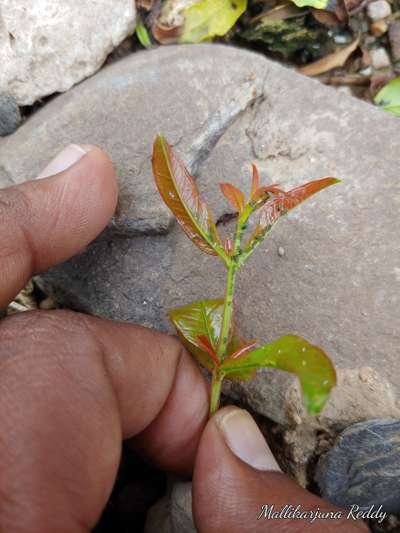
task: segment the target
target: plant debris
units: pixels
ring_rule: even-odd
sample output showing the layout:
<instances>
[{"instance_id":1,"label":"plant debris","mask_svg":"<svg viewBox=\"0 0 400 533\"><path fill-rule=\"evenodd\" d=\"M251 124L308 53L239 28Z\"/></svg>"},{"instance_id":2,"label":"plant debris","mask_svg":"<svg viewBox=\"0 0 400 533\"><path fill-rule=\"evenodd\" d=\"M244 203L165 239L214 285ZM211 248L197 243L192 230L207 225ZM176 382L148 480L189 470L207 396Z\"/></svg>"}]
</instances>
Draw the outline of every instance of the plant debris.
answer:
<instances>
[{"instance_id":1,"label":"plant debris","mask_svg":"<svg viewBox=\"0 0 400 533\"><path fill-rule=\"evenodd\" d=\"M147 48L152 39L161 44L201 42L218 39L226 43L253 49L297 69L302 74L315 77L323 83L337 87L344 86L349 93L372 103L381 101L375 99L380 90L392 80L400 75L400 0L197 0L156 0L152 1L138 0L137 4L142 20L138 38Z\"/></svg>"}]
</instances>

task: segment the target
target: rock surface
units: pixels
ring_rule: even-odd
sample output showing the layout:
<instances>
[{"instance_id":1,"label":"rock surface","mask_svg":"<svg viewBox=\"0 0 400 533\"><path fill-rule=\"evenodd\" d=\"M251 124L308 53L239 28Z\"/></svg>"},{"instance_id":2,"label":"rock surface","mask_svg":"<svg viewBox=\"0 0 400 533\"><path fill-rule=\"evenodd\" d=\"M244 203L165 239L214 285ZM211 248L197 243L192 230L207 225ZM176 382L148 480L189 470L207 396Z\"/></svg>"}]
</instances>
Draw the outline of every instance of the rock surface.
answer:
<instances>
[{"instance_id":1,"label":"rock surface","mask_svg":"<svg viewBox=\"0 0 400 533\"><path fill-rule=\"evenodd\" d=\"M149 510L145 527L145 533L196 533L196 529L194 524L192 512L192 486L191 482L178 482L173 484L169 495L166 496L160 500Z\"/></svg>"},{"instance_id":2,"label":"rock surface","mask_svg":"<svg viewBox=\"0 0 400 533\"><path fill-rule=\"evenodd\" d=\"M400 147L397 118L286 69L254 53L216 45L170 47L137 54L102 70L99 74L49 104L0 145L0 180L18 182L35 175L55 152L71 141L97 143L109 152L118 172L121 187L120 208L111 226L126 237L110 239L110 230L84 253L49 273L45 280L55 294L68 305L103 316L136 322L170 331L166 310L200 298L220 296L224 289L224 269L217 259L206 255L193 246L171 219L154 189L150 167L151 146L156 132L163 132L196 173L199 187L211 204L217 218L231 211L218 190L218 181L231 181L247 190L250 185L250 162L256 162L266 183L278 182L287 187L326 175L340 176L344 182L319 194L280 223L265 245L256 252L238 278L238 320L245 337L266 341L292 331L323 347L342 371L353 373L358 389L349 405L334 402L329 419L357 421L357 417L396 416L400 382L396 347L400 321L399 305L400 257L398 226L400 194L398 175ZM306 419L293 378L275 371L261 372L255 384L237 384L234 389L255 410L291 428ZM387 389L380 403L363 408L369 389L382 382ZM372 368L374 384L364 383L357 377L364 367ZM233 222L219 226L222 231L233 229Z\"/></svg>"},{"instance_id":3,"label":"rock surface","mask_svg":"<svg viewBox=\"0 0 400 533\"><path fill-rule=\"evenodd\" d=\"M396 514L400 513L400 494L398 489L400 482L400 421L391 419L385 420L372 420L356 424L346 429L340 436L335 445L318 464L316 479L324 497L340 507L350 507L356 505L367 508L373 505L377 508L381 505L387 512Z\"/></svg>"},{"instance_id":4,"label":"rock surface","mask_svg":"<svg viewBox=\"0 0 400 533\"><path fill-rule=\"evenodd\" d=\"M128 35L133 33L135 26L135 2L131 0L87 0L83 2L79 0L64 0L60 2L52 0L2 0L0 7L0 91L5 91L12 95L20 105L31 104L43 96L65 91L78 82L94 73L103 63L110 52Z\"/></svg>"},{"instance_id":5,"label":"rock surface","mask_svg":"<svg viewBox=\"0 0 400 533\"><path fill-rule=\"evenodd\" d=\"M19 108L14 98L9 94L0 92L0 137L8 135L12 133L17 129L21 122L21 116Z\"/></svg>"}]
</instances>

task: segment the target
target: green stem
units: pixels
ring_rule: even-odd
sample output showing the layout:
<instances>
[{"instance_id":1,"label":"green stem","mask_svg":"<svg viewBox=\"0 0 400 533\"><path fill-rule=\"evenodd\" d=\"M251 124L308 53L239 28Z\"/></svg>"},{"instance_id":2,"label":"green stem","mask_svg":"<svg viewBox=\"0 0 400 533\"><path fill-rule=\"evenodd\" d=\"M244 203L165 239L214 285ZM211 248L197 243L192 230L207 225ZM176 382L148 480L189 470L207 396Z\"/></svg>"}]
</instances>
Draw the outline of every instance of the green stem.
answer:
<instances>
[{"instance_id":1,"label":"green stem","mask_svg":"<svg viewBox=\"0 0 400 533\"><path fill-rule=\"evenodd\" d=\"M241 246L242 235L246 228L249 217L253 213L256 208L256 204L252 203L246 206L240 216L237 223L233 246L232 257L226 256L227 276L226 287L222 320L221 329L216 352L219 360L222 362L226 356L226 354L232 322L233 308L233 299L235 284L236 273L238 268L244 263L240 261L242 253ZM212 374L210 408L210 417L216 412L219 406L223 377L217 367Z\"/></svg>"},{"instance_id":2,"label":"green stem","mask_svg":"<svg viewBox=\"0 0 400 533\"><path fill-rule=\"evenodd\" d=\"M209 415L211 419L214 413L218 410L220 401L221 389L222 382L223 378L220 372L216 369L212 375L211 387L210 410Z\"/></svg>"},{"instance_id":3,"label":"green stem","mask_svg":"<svg viewBox=\"0 0 400 533\"><path fill-rule=\"evenodd\" d=\"M235 279L237 268L235 261L231 261L228 268L224 305L221 329L217 349L217 355L220 361L224 359L229 339L233 309L233 298L235 282Z\"/></svg>"}]
</instances>

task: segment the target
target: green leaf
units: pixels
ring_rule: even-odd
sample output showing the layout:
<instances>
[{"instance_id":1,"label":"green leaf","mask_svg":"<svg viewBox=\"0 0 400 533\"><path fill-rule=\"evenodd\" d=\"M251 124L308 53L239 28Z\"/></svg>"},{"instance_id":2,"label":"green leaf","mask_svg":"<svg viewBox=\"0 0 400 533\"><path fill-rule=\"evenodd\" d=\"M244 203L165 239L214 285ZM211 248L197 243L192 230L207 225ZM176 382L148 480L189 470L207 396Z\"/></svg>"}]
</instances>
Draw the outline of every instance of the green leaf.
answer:
<instances>
[{"instance_id":1,"label":"green leaf","mask_svg":"<svg viewBox=\"0 0 400 533\"><path fill-rule=\"evenodd\" d=\"M382 107L386 111L390 112L396 116L400 116L400 76L391 81L379 91L374 100L376 104Z\"/></svg>"},{"instance_id":2,"label":"green leaf","mask_svg":"<svg viewBox=\"0 0 400 533\"><path fill-rule=\"evenodd\" d=\"M222 247L219 235L208 208L200 196L194 180L181 160L177 156L172 148L162 136L157 136L154 143L152 163L155 181L161 196L166 204L171 210L184 231L194 244L203 251L211 255L220 255L225 259L226 255Z\"/></svg>"},{"instance_id":3,"label":"green leaf","mask_svg":"<svg viewBox=\"0 0 400 533\"><path fill-rule=\"evenodd\" d=\"M316 9L320 9L323 10L327 8L330 2L330 0L292 0L295 5L300 8L308 6Z\"/></svg>"},{"instance_id":4,"label":"green leaf","mask_svg":"<svg viewBox=\"0 0 400 533\"><path fill-rule=\"evenodd\" d=\"M215 366L213 359L205 349L202 340L203 336L207 337L212 348L216 350L221 329L224 303L224 299L218 299L214 300L201 300L179 308L174 309L169 312L169 316L175 327L182 342L187 349L197 360L200 364L209 370L212 371ZM232 335L227 348L227 356L231 355L247 344L238 334L235 330L235 326L233 325ZM234 371L230 376L231 379L237 379L244 380L249 379L254 376L254 369Z\"/></svg>"},{"instance_id":5,"label":"green leaf","mask_svg":"<svg viewBox=\"0 0 400 533\"><path fill-rule=\"evenodd\" d=\"M310 414L316 414L320 412L324 405L332 388L336 383L336 374L332 363L322 349L309 343L303 338L292 335L288 335L254 350L241 358L235 360L227 359L223 362L221 369L229 379L231 373L243 372L263 367L275 368L298 375L306 407Z\"/></svg>"},{"instance_id":6,"label":"green leaf","mask_svg":"<svg viewBox=\"0 0 400 533\"><path fill-rule=\"evenodd\" d=\"M136 29L135 29L137 37L142 46L147 49L152 48L153 45L147 29L143 23L142 19L137 14L137 18Z\"/></svg>"},{"instance_id":7,"label":"green leaf","mask_svg":"<svg viewBox=\"0 0 400 533\"><path fill-rule=\"evenodd\" d=\"M239 17L243 14L247 7L247 0L203 0L189 7L184 11L185 21L182 34L179 40L182 43L198 43L205 40L209 40L216 36L224 36L233 26Z\"/></svg>"}]
</instances>

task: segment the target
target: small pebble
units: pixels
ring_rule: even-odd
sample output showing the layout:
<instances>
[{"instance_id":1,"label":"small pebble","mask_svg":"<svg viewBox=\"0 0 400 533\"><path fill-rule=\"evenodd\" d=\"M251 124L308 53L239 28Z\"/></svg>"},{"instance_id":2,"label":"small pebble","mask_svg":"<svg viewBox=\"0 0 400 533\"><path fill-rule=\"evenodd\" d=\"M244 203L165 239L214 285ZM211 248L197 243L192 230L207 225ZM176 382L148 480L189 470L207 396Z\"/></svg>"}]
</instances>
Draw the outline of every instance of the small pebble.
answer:
<instances>
[{"instance_id":1,"label":"small pebble","mask_svg":"<svg viewBox=\"0 0 400 533\"><path fill-rule=\"evenodd\" d=\"M278 249L278 254L281 258L282 257L285 255L285 251L283 247L281 246L279 246Z\"/></svg>"},{"instance_id":2,"label":"small pebble","mask_svg":"<svg viewBox=\"0 0 400 533\"><path fill-rule=\"evenodd\" d=\"M376 21L383 19L391 15L391 7L389 3L385 0L376 0L376 1L369 3L367 7L367 11L368 15L371 20Z\"/></svg>"},{"instance_id":3,"label":"small pebble","mask_svg":"<svg viewBox=\"0 0 400 533\"><path fill-rule=\"evenodd\" d=\"M8 135L14 132L19 126L21 122L21 116L19 108L14 98L10 94L0 92L0 137Z\"/></svg>"},{"instance_id":4,"label":"small pebble","mask_svg":"<svg viewBox=\"0 0 400 533\"><path fill-rule=\"evenodd\" d=\"M371 24L370 29L371 32L374 36L379 37L383 35L388 31L388 27L387 23L383 20L378 20L380 21L376 21Z\"/></svg>"},{"instance_id":5,"label":"small pebble","mask_svg":"<svg viewBox=\"0 0 400 533\"><path fill-rule=\"evenodd\" d=\"M47 297L39 303L39 308L45 310L55 309L57 308L57 304L54 299L50 296Z\"/></svg>"},{"instance_id":6,"label":"small pebble","mask_svg":"<svg viewBox=\"0 0 400 533\"><path fill-rule=\"evenodd\" d=\"M370 50L370 54L372 62L373 67L378 70L381 69L386 68L391 66L391 62L388 54L385 48L381 47L382 48L378 48Z\"/></svg>"},{"instance_id":7,"label":"small pebble","mask_svg":"<svg viewBox=\"0 0 400 533\"><path fill-rule=\"evenodd\" d=\"M372 73L372 69L371 66L369 66L359 71L359 74L363 76L369 77Z\"/></svg>"},{"instance_id":8,"label":"small pebble","mask_svg":"<svg viewBox=\"0 0 400 533\"><path fill-rule=\"evenodd\" d=\"M391 23L389 27L389 39L391 47L391 50L394 61L400 61L400 20L396 20Z\"/></svg>"}]
</instances>

